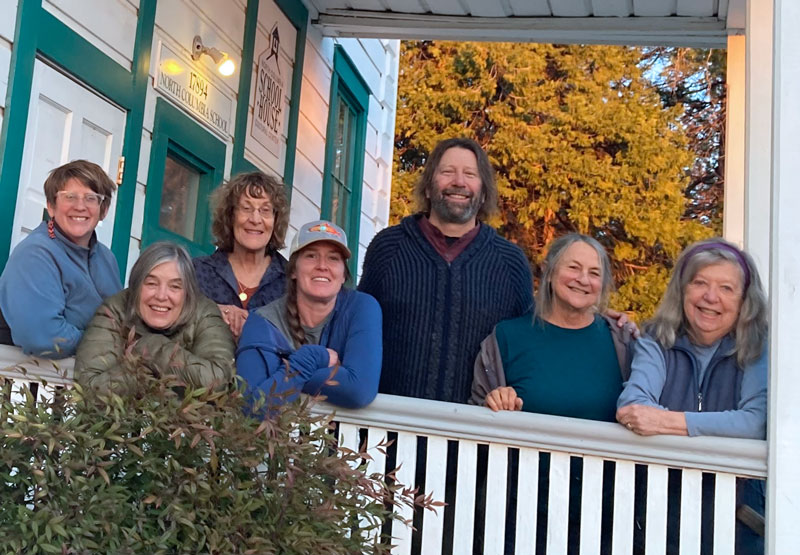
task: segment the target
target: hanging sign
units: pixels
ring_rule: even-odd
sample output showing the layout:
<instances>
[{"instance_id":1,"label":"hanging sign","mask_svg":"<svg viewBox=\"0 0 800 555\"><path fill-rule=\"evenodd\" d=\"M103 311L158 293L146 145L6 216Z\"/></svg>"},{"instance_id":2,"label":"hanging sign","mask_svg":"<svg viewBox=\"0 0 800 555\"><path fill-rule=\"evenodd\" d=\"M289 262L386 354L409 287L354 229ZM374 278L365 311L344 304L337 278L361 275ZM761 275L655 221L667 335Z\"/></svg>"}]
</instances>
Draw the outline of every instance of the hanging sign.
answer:
<instances>
[{"instance_id":1,"label":"hanging sign","mask_svg":"<svg viewBox=\"0 0 800 555\"><path fill-rule=\"evenodd\" d=\"M277 21L269 34L269 47L260 54L255 77L256 82L254 104L253 122L251 130L252 137L276 156L279 156L284 116L284 102L290 69L282 60L280 54L280 39Z\"/></svg>"},{"instance_id":2,"label":"hanging sign","mask_svg":"<svg viewBox=\"0 0 800 555\"><path fill-rule=\"evenodd\" d=\"M232 100L213 85L208 77L191 64L184 62L177 54L164 44L160 43L160 54L158 67L155 78L155 88L184 108L213 130L227 139L232 131L231 121L232 105Z\"/></svg>"}]
</instances>

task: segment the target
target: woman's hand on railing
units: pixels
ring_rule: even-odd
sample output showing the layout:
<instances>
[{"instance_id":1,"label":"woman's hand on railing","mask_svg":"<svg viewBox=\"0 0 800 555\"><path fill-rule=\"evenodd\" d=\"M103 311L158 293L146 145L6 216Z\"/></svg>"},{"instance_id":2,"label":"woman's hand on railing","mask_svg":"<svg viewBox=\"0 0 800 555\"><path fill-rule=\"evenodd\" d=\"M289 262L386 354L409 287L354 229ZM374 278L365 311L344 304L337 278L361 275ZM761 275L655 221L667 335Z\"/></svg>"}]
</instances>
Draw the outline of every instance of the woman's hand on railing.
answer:
<instances>
[{"instance_id":1,"label":"woman's hand on railing","mask_svg":"<svg viewBox=\"0 0 800 555\"><path fill-rule=\"evenodd\" d=\"M618 409L616 416L618 422L633 432L643 436L648 436L661 434L680 435L688 435L685 416L684 412L669 411L661 408L642 405L629 405Z\"/></svg>"},{"instance_id":2,"label":"woman's hand on railing","mask_svg":"<svg viewBox=\"0 0 800 555\"><path fill-rule=\"evenodd\" d=\"M494 412L505 410L518 411L522 409L523 404L523 400L517 396L516 391L511 387L499 387L490 392L487 396L484 404Z\"/></svg>"}]
</instances>

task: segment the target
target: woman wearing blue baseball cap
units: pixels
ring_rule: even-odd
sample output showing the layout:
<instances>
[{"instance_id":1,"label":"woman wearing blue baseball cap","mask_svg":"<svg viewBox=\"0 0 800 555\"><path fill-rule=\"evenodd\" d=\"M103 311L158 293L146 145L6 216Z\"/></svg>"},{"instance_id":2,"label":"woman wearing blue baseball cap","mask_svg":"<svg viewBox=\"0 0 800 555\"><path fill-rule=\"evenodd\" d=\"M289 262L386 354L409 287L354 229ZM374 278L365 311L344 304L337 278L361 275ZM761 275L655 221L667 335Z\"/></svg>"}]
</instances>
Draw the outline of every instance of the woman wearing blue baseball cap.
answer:
<instances>
[{"instance_id":1,"label":"woman wearing blue baseball cap","mask_svg":"<svg viewBox=\"0 0 800 555\"><path fill-rule=\"evenodd\" d=\"M250 314L242 331L236 357L237 372L246 381L248 394L255 398L262 392L272 406L292 400L301 392L314 395L321 394L331 403L350 408L359 408L369 404L377 393L382 357L382 317L379 305L372 296L343 287L350 276L346 262L351 256L344 230L333 223L319 220L303 225L294 237L286 269L287 291L283 296Z\"/></svg>"}]
</instances>

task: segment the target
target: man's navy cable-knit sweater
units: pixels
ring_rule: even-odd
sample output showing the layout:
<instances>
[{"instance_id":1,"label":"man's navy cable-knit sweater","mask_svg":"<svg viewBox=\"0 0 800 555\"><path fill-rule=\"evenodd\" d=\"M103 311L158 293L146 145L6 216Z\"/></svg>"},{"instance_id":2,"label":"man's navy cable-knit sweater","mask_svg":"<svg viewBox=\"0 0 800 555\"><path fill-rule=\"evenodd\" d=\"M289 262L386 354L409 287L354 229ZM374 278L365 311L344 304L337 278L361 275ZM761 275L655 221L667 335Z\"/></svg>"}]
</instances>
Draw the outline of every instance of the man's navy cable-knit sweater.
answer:
<instances>
[{"instance_id":1,"label":"man's navy cable-knit sweater","mask_svg":"<svg viewBox=\"0 0 800 555\"><path fill-rule=\"evenodd\" d=\"M470 394L474 361L482 341L499 321L519 316L533 308L531 267L520 248L499 236L490 226L482 224L478 235L452 263L448 264L436 251L421 232L418 221L421 215L407 217L398 225L383 230L373 239L366 253L359 289L377 298L383 312L383 362L379 391L384 393L453 402L466 402Z\"/></svg>"}]
</instances>

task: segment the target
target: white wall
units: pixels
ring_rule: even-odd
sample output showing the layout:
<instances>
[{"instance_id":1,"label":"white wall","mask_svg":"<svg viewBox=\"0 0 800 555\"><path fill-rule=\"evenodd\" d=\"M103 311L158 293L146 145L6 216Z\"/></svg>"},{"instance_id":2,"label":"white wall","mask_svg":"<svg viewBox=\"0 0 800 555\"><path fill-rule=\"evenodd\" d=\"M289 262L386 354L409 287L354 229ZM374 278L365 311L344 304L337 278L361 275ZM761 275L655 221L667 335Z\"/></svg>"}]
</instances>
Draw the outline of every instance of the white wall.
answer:
<instances>
[{"instance_id":1,"label":"white wall","mask_svg":"<svg viewBox=\"0 0 800 555\"><path fill-rule=\"evenodd\" d=\"M230 0L226 2L211 0L171 0L157 3L150 70L150 79L148 84L142 133L142 137L130 238L127 272L138 257L141 247L144 212L156 103L161 94L153 86L159 60L160 43L166 44L187 64L193 64L225 95L232 99L230 127L226 137L214 135L226 143L226 164L223 175L227 178L230 174L230 165L239 77L245 16L245 5L243 0ZM214 47L227 53L236 64L236 71L231 77L223 77L216 72L216 68L210 57L204 56L197 62L191 61L191 48L194 35L200 35L205 45Z\"/></svg>"},{"instance_id":2,"label":"white wall","mask_svg":"<svg viewBox=\"0 0 800 555\"><path fill-rule=\"evenodd\" d=\"M339 39L323 38L318 29L309 26L307 37L299 121L291 220L292 228L319 217L321 206L325 148L325 138L330 98L331 77L333 69L334 45L340 44L351 58L370 89L362 194L358 260L359 274L366 248L376 233L388 225L397 78L399 42L374 39ZM288 235L292 235L295 229L290 229Z\"/></svg>"},{"instance_id":3,"label":"white wall","mask_svg":"<svg viewBox=\"0 0 800 555\"><path fill-rule=\"evenodd\" d=\"M137 23L138 0L43 0L42 7L126 69L131 70Z\"/></svg>"},{"instance_id":4,"label":"white wall","mask_svg":"<svg viewBox=\"0 0 800 555\"><path fill-rule=\"evenodd\" d=\"M276 156L250 138L251 121L246 128L245 157L262 170L283 177L286 154L286 137L290 101L300 102L293 192L288 243L298 226L320 216L325 149L334 45L341 44L353 61L370 89L360 224L359 268L366 248L374 235L388 223L399 42L374 39L324 39L317 29L309 25L306 39L301 96L291 100L291 80L286 88L283 133L280 151ZM215 135L227 144L225 176L229 178L232 152L232 138L240 72L246 9L246 0L168 0L157 3L149 80L148 84L130 242L128 269L139 256L156 101L160 94L153 85L159 59L160 43L165 44L187 64L194 64L233 103L228 136ZM123 67L130 70L132 64L139 0L43 0L43 7ZM0 123L3 115L18 0L0 0ZM191 44L194 35L200 35L205 43L228 53L238 67L233 76L225 78L217 74L210 58L205 56L198 62L191 62ZM256 69L259 54L267 47L270 28L275 21L272 0L261 0L252 72ZM281 31L281 56L284 63L294 67L294 28ZM246 98L252 115L255 79Z\"/></svg>"},{"instance_id":5,"label":"white wall","mask_svg":"<svg viewBox=\"0 0 800 555\"><path fill-rule=\"evenodd\" d=\"M11 51L14 38L17 11L17 0L0 0L0 127L4 118L7 89L10 72L10 65Z\"/></svg>"}]
</instances>

